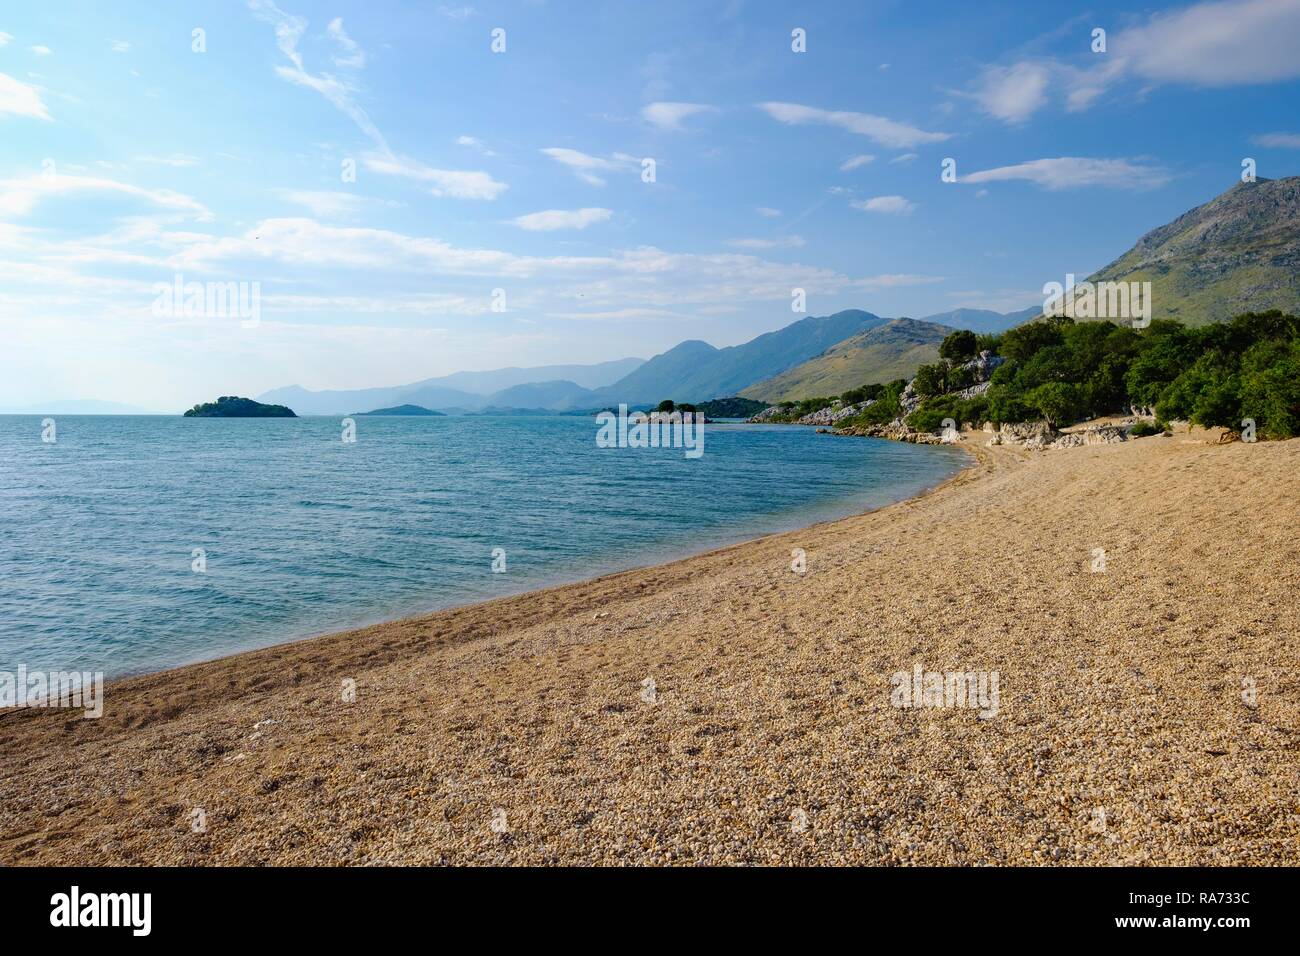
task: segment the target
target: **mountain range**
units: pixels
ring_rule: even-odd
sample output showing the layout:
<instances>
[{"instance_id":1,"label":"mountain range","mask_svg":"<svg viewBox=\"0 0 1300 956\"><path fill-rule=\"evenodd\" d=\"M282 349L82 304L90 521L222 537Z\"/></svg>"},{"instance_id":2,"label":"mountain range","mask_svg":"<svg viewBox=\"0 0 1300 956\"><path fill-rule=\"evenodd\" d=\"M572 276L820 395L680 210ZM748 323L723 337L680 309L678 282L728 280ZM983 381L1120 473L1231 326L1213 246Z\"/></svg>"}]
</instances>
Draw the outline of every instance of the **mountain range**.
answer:
<instances>
[{"instance_id":1,"label":"mountain range","mask_svg":"<svg viewBox=\"0 0 1300 956\"><path fill-rule=\"evenodd\" d=\"M910 378L919 366L938 360L938 344L956 329L927 321L900 318L890 321L838 343L812 359L741 391L741 396L771 403L821 396L833 396L871 381L884 382L899 378Z\"/></svg>"},{"instance_id":2,"label":"mountain range","mask_svg":"<svg viewBox=\"0 0 1300 956\"><path fill-rule=\"evenodd\" d=\"M550 402L540 405L518 404L535 399L534 389L543 384L562 386L536 393L557 396L582 393L618 381L645 363L641 358L625 358L591 365L558 365L529 368L512 367L480 372L459 372L399 386L351 390L308 390L295 385L274 389L258 397L261 402L287 405L302 415L347 415L358 411L409 404L446 411L476 411L489 407L551 407Z\"/></svg>"},{"instance_id":3,"label":"mountain range","mask_svg":"<svg viewBox=\"0 0 1300 956\"><path fill-rule=\"evenodd\" d=\"M1035 307L1008 313L962 308L924 317L888 319L857 309L803 319L739 345L718 348L699 340L687 340L646 361L633 358L587 366L553 366L459 373L392 388L313 392L294 386L266 392L259 401L287 405L302 414L337 414L408 403L450 412L570 411L610 407L620 403L644 407L665 399L695 403L733 395L768 401L837 394L858 385L911 376L919 365L935 360L941 339L956 328L994 334L1037 317L1043 310ZM1275 308L1300 312L1300 177L1238 184L1210 201L1141 237L1133 248L1089 278L1094 281L1151 281L1154 318L1171 318L1195 325L1227 320L1241 311Z\"/></svg>"}]
</instances>

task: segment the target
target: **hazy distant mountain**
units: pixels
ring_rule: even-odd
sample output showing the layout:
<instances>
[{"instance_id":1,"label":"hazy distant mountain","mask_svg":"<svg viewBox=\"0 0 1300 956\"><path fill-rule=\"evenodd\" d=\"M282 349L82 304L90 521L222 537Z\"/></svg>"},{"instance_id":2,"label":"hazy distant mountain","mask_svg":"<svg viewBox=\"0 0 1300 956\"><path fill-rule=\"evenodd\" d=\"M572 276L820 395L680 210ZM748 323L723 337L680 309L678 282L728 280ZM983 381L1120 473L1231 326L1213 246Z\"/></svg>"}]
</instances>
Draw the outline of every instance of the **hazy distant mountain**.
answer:
<instances>
[{"instance_id":1,"label":"hazy distant mountain","mask_svg":"<svg viewBox=\"0 0 1300 956\"><path fill-rule=\"evenodd\" d=\"M330 390L312 391L295 385L271 390L257 397L261 401L287 405L302 415L348 415L360 408L374 408L410 404L444 410L454 408L471 412L490 405L494 394L517 385L566 380L578 387L594 388L614 382L644 363L640 358L626 358L592 365L564 365L529 368L506 368L482 372L460 372L404 385L354 390Z\"/></svg>"},{"instance_id":2,"label":"hazy distant mountain","mask_svg":"<svg viewBox=\"0 0 1300 956\"><path fill-rule=\"evenodd\" d=\"M567 381L586 389L596 389L616 382L644 363L644 359L632 357L588 365L556 365L525 368L512 367L482 372L460 372L419 383L423 385L432 384L486 396L515 386L560 381Z\"/></svg>"},{"instance_id":3,"label":"hazy distant mountain","mask_svg":"<svg viewBox=\"0 0 1300 956\"><path fill-rule=\"evenodd\" d=\"M286 405L301 415L349 415L360 409L388 407L404 404L414 404L426 407L462 406L468 408L478 408L484 403L484 397L453 389L415 384L405 386L351 390L332 390L312 391L296 386L277 388L258 396L258 401Z\"/></svg>"},{"instance_id":4,"label":"hazy distant mountain","mask_svg":"<svg viewBox=\"0 0 1300 956\"><path fill-rule=\"evenodd\" d=\"M871 383L883 383L899 378L911 378L918 366L938 360L938 344L955 329L951 327L924 321L903 318L893 320L836 344L821 354L772 378L756 384L740 392L743 397L772 402L838 395L852 388Z\"/></svg>"},{"instance_id":5,"label":"hazy distant mountain","mask_svg":"<svg viewBox=\"0 0 1300 956\"><path fill-rule=\"evenodd\" d=\"M681 402L699 402L737 394L747 387L776 375L817 355L838 342L889 321L862 310L846 310L830 316L805 318L776 331L763 334L744 344L719 349L699 340L686 341L649 360L623 379L596 392L597 404L630 403L655 403L666 398Z\"/></svg>"},{"instance_id":6,"label":"hazy distant mountain","mask_svg":"<svg viewBox=\"0 0 1300 956\"><path fill-rule=\"evenodd\" d=\"M499 408L566 410L591 407L597 402L594 392L571 381L556 381L522 384L498 392L488 397L485 407Z\"/></svg>"},{"instance_id":7,"label":"hazy distant mountain","mask_svg":"<svg viewBox=\"0 0 1300 956\"><path fill-rule=\"evenodd\" d=\"M398 406L355 413L360 416L399 417L425 417L429 416L444 417L443 413L412 404L404 404Z\"/></svg>"},{"instance_id":8,"label":"hazy distant mountain","mask_svg":"<svg viewBox=\"0 0 1300 956\"><path fill-rule=\"evenodd\" d=\"M984 309L962 308L923 317L920 321L934 323L956 329L966 329L983 334L997 333L1021 324L1041 314L1042 310L1041 306L1033 306L1019 311L1004 313Z\"/></svg>"},{"instance_id":9,"label":"hazy distant mountain","mask_svg":"<svg viewBox=\"0 0 1300 956\"><path fill-rule=\"evenodd\" d=\"M1089 281L1152 281L1152 319L1174 319L1192 326L1224 321L1241 312L1274 309L1300 313L1300 177L1237 184L1215 198L1141 237L1132 249L1090 277Z\"/></svg>"}]
</instances>

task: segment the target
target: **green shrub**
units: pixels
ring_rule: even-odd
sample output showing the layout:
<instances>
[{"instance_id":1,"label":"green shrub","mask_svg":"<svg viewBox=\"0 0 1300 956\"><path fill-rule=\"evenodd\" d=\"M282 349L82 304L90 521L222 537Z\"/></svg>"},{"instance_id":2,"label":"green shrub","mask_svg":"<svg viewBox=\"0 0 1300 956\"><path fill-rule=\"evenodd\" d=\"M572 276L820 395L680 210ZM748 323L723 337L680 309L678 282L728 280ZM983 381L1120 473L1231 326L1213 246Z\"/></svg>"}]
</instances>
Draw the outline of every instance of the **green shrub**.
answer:
<instances>
[{"instance_id":1,"label":"green shrub","mask_svg":"<svg viewBox=\"0 0 1300 956\"><path fill-rule=\"evenodd\" d=\"M939 347L939 356L954 364L963 363L974 357L977 353L977 337L974 332L967 330L959 330L948 335L941 343Z\"/></svg>"}]
</instances>

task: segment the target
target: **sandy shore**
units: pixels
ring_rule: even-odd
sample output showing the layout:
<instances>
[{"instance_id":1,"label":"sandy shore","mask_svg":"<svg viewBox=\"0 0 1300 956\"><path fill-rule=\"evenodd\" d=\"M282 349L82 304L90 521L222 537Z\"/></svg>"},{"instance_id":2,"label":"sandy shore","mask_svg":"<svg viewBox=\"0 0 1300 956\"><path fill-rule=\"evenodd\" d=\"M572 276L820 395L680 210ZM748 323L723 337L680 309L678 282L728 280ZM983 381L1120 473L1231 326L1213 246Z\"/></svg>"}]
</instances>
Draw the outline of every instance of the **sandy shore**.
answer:
<instances>
[{"instance_id":1,"label":"sandy shore","mask_svg":"<svg viewBox=\"0 0 1300 956\"><path fill-rule=\"evenodd\" d=\"M608 863L1298 864L1300 853L1300 441L1212 446L1175 437L1035 454L979 447L979 464L928 495L870 513L664 565L110 684L102 720L64 710L0 713L0 861L7 864ZM893 707L891 675L923 670L999 673L999 710L985 720L974 709ZM791 571L791 549L806 549L807 573ZM1092 572L1096 548L1105 549L1105 572ZM355 681L355 702L344 701L344 681Z\"/></svg>"}]
</instances>

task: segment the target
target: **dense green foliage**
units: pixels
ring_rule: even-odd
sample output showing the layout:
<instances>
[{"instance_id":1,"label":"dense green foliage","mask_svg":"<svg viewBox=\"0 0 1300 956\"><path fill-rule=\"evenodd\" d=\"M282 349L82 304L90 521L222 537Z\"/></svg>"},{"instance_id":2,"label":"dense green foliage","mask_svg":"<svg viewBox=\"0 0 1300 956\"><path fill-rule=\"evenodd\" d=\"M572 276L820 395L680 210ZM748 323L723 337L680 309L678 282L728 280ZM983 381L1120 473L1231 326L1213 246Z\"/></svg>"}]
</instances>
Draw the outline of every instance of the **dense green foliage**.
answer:
<instances>
[{"instance_id":1,"label":"dense green foliage","mask_svg":"<svg viewBox=\"0 0 1300 956\"><path fill-rule=\"evenodd\" d=\"M1141 408L1153 410L1157 423L1133 434L1149 434L1164 430L1166 421L1185 420L1207 427L1243 428L1243 420L1253 419L1259 437L1280 438L1300 435L1300 317L1273 311L1243 314L1226 323L1192 328L1173 321L1155 321L1142 330L1103 321L1074 321L1066 317L1033 321L994 336L955 332L940 345L941 361L918 368L912 389L922 402L906 419L912 429L937 431L945 418L978 425L988 420L996 424L1045 420L1058 427L1083 419ZM903 413L899 399L906 383L867 384L838 396L847 405L874 399L874 404L841 426L887 424ZM963 400L957 393L975 383L974 369L964 367L971 357L986 350L1003 359L984 394ZM832 404L834 398L815 398L798 403L787 418L792 420Z\"/></svg>"},{"instance_id":2,"label":"dense green foliage","mask_svg":"<svg viewBox=\"0 0 1300 956\"><path fill-rule=\"evenodd\" d=\"M1242 314L1227 323L1193 328L1160 320L1140 330L1104 322L1079 322L1057 319L1031 323L1007 331L992 348L1008 361L993 374L985 417L997 423L1044 419L1056 425L1138 407L1153 409L1158 421L1186 420L1201 426L1240 429L1244 419L1254 419L1260 436L1289 437L1300 434L1300 317L1275 312Z\"/></svg>"},{"instance_id":3,"label":"dense green foliage","mask_svg":"<svg viewBox=\"0 0 1300 956\"><path fill-rule=\"evenodd\" d=\"M282 405L263 404L247 398L231 396L218 397L217 402L197 404L184 413L184 417L298 417L291 409Z\"/></svg>"},{"instance_id":4,"label":"dense green foliage","mask_svg":"<svg viewBox=\"0 0 1300 956\"><path fill-rule=\"evenodd\" d=\"M703 402L698 404L698 410L710 419L727 418L747 418L758 413L767 407L767 403L737 396L732 396Z\"/></svg>"}]
</instances>

